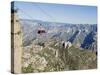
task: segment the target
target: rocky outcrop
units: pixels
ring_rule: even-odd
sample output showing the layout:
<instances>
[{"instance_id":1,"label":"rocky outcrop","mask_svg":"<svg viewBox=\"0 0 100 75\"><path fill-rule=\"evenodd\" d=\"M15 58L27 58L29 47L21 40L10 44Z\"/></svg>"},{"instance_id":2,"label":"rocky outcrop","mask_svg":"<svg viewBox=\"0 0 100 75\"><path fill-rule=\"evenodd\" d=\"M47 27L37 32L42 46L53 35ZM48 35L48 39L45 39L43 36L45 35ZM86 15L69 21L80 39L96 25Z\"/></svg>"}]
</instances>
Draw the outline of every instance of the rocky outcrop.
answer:
<instances>
[{"instance_id":1,"label":"rocky outcrop","mask_svg":"<svg viewBox=\"0 0 100 75\"><path fill-rule=\"evenodd\" d=\"M11 58L12 56L11 61L12 59L11 63L12 61L11 66L12 66L11 69L12 73L21 73L21 69L22 65L21 67L22 58L21 60L22 54L22 48L23 50L22 43L22 34L21 27L19 26L21 26L19 22L18 15L17 17L15 12L12 12L11 17Z\"/></svg>"},{"instance_id":2,"label":"rocky outcrop","mask_svg":"<svg viewBox=\"0 0 100 75\"><path fill-rule=\"evenodd\" d=\"M22 61L23 60L22 72L26 73L35 72L43 72L58 71L74 70L90 69L93 69L97 67L97 57L95 52L90 50L86 50L75 47L72 45L69 47L64 47L60 44L62 44L61 41L57 42L59 41L49 40L50 42L49 41L47 45L46 43L48 42L45 42L45 46L43 47L42 45L42 47L38 45L34 44L34 41L31 45L24 47L24 51L23 49L24 52L23 57ZM67 45L71 42L66 42L67 44L65 45Z\"/></svg>"}]
</instances>

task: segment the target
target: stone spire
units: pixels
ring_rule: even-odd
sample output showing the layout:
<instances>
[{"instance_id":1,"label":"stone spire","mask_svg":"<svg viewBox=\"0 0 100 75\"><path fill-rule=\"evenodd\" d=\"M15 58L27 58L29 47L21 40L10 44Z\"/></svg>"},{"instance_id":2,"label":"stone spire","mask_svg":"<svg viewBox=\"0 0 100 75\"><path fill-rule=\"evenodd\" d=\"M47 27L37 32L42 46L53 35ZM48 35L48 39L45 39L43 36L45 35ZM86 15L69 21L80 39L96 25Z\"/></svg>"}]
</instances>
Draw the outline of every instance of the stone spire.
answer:
<instances>
[{"instance_id":1,"label":"stone spire","mask_svg":"<svg viewBox=\"0 0 100 75\"><path fill-rule=\"evenodd\" d=\"M21 68L22 68L21 64L22 60L22 35L21 26L19 22L18 16L17 16L15 11L13 10L12 9L11 16L11 69L12 73L21 73Z\"/></svg>"}]
</instances>

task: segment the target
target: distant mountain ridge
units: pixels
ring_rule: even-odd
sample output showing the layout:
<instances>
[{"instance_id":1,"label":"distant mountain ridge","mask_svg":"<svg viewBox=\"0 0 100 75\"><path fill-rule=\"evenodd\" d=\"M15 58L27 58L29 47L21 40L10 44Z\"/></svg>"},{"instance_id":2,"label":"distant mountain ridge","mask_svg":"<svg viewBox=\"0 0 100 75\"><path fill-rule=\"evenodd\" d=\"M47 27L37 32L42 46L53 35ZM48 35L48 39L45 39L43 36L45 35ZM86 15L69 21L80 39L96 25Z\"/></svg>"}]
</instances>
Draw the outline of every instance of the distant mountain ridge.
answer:
<instances>
[{"instance_id":1,"label":"distant mountain ridge","mask_svg":"<svg viewBox=\"0 0 100 75\"><path fill-rule=\"evenodd\" d=\"M24 37L23 41L24 45L28 45L28 44L32 42L30 41L36 40L38 36L37 35L37 30L39 29L40 25L45 29L46 33L45 36L46 34L46 40L49 39L54 38L58 38L64 41L69 41L74 45L78 46L78 47L87 49L94 50L96 51L97 49L97 36L96 38L97 34L97 24L78 24L62 23L52 22L48 22L37 20L36 20L20 19L20 22L22 26L21 25L23 32L23 37ZM45 38L41 38L44 40L45 40Z\"/></svg>"}]
</instances>

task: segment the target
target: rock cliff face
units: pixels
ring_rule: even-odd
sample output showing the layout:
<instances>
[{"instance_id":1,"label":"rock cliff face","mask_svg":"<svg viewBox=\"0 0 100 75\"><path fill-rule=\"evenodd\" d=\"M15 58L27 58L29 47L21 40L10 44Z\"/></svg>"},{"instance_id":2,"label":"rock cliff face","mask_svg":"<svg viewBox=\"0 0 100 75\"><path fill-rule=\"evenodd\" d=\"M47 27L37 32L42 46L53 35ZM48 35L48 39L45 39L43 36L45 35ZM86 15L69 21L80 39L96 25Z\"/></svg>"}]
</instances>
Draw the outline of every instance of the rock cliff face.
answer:
<instances>
[{"instance_id":1,"label":"rock cliff face","mask_svg":"<svg viewBox=\"0 0 100 75\"><path fill-rule=\"evenodd\" d=\"M90 32L85 38L82 45L80 46L83 48L92 50L97 51L97 44L96 46L97 40L97 33L95 32Z\"/></svg>"},{"instance_id":2,"label":"rock cliff face","mask_svg":"<svg viewBox=\"0 0 100 75\"><path fill-rule=\"evenodd\" d=\"M22 54L22 48L23 50L22 45L22 32L20 26L22 25L20 25L18 17L17 17L15 12L12 12L11 17L11 47L12 51L11 49L12 54L11 52L12 56L12 60L11 63L12 61L11 67L12 65L12 72L15 73L21 73L21 66L22 68L21 64L22 58L21 60Z\"/></svg>"}]
</instances>

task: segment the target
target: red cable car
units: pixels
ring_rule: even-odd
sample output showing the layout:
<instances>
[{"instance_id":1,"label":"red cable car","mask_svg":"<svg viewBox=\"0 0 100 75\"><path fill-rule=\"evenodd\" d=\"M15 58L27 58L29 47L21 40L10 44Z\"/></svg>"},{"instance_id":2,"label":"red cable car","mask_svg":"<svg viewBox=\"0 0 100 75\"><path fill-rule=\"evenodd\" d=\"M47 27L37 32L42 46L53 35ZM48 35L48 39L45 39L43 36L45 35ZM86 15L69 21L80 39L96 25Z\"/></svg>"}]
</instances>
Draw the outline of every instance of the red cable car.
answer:
<instances>
[{"instance_id":1,"label":"red cable car","mask_svg":"<svg viewBox=\"0 0 100 75\"><path fill-rule=\"evenodd\" d=\"M38 31L36 32L41 35L46 33L45 29L41 26L41 25L40 23Z\"/></svg>"}]
</instances>

